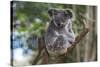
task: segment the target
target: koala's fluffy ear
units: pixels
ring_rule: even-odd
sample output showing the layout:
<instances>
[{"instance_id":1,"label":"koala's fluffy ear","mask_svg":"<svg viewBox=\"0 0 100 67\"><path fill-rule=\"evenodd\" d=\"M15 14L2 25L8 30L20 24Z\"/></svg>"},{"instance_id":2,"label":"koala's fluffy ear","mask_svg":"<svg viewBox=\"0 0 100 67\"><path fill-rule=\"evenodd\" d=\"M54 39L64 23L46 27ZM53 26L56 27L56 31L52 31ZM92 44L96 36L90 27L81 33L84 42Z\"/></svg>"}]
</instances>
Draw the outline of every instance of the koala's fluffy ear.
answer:
<instances>
[{"instance_id":1,"label":"koala's fluffy ear","mask_svg":"<svg viewBox=\"0 0 100 67\"><path fill-rule=\"evenodd\" d=\"M66 9L65 11L65 15L69 18L73 18L73 11L70 9Z\"/></svg>"},{"instance_id":2,"label":"koala's fluffy ear","mask_svg":"<svg viewBox=\"0 0 100 67\"><path fill-rule=\"evenodd\" d=\"M49 8L48 12L50 16L52 16L56 13L56 9L52 9L54 8L50 9Z\"/></svg>"}]
</instances>

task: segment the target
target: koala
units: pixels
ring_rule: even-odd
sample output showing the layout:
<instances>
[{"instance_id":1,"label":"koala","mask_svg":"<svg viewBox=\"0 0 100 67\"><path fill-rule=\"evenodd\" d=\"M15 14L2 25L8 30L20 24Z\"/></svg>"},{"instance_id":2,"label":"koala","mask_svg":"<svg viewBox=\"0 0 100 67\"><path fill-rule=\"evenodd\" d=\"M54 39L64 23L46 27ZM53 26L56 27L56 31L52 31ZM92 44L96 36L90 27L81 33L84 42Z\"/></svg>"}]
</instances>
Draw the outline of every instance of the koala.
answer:
<instances>
[{"instance_id":1,"label":"koala","mask_svg":"<svg viewBox=\"0 0 100 67\"><path fill-rule=\"evenodd\" d=\"M45 34L45 44L48 54L52 56L57 56L62 55L66 53L68 48L72 46L72 44L75 40L75 35L72 29L72 19L73 15L71 10L67 9L49 9L48 12L50 16L51 20L51 21Z\"/></svg>"}]
</instances>

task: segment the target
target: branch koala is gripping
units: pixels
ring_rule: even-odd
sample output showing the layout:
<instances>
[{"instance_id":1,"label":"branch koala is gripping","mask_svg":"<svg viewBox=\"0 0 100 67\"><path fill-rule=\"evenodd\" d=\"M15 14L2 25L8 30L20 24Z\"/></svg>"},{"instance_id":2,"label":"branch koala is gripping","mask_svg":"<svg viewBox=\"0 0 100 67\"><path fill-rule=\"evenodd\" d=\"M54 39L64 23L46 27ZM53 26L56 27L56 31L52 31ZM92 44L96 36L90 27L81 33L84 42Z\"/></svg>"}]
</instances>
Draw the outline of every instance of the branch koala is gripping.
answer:
<instances>
[{"instance_id":1,"label":"branch koala is gripping","mask_svg":"<svg viewBox=\"0 0 100 67\"><path fill-rule=\"evenodd\" d=\"M68 49L71 45L72 47L72 44L75 40L75 35L72 29L72 21L71 21L73 16L72 11L68 9L50 9L48 12L51 18L51 21L49 26L48 27L47 31L45 35L45 44L48 54L52 56L56 56L64 54L67 52L67 47Z\"/></svg>"}]
</instances>

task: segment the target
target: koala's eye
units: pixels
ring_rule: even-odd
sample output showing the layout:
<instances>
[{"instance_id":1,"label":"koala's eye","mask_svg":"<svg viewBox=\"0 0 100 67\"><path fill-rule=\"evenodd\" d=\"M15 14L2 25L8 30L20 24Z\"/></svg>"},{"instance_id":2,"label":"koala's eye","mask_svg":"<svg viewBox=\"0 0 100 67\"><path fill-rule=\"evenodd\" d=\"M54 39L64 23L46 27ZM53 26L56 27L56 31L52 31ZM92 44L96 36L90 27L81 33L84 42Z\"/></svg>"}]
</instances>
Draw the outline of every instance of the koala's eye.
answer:
<instances>
[{"instance_id":1,"label":"koala's eye","mask_svg":"<svg viewBox=\"0 0 100 67\"><path fill-rule=\"evenodd\" d=\"M60 20L61 22L65 22L66 18L63 16L61 16Z\"/></svg>"}]
</instances>

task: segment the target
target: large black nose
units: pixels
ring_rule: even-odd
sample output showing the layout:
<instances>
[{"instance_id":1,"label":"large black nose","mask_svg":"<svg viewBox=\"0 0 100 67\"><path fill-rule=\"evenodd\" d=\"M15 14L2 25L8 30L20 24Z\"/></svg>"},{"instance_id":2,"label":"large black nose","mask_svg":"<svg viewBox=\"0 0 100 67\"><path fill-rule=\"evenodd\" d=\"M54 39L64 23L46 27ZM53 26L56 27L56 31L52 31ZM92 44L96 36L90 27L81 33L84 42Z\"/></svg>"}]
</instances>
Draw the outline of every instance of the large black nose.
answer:
<instances>
[{"instance_id":1,"label":"large black nose","mask_svg":"<svg viewBox=\"0 0 100 67\"><path fill-rule=\"evenodd\" d=\"M59 23L58 24L59 27L63 27L63 24Z\"/></svg>"}]
</instances>

